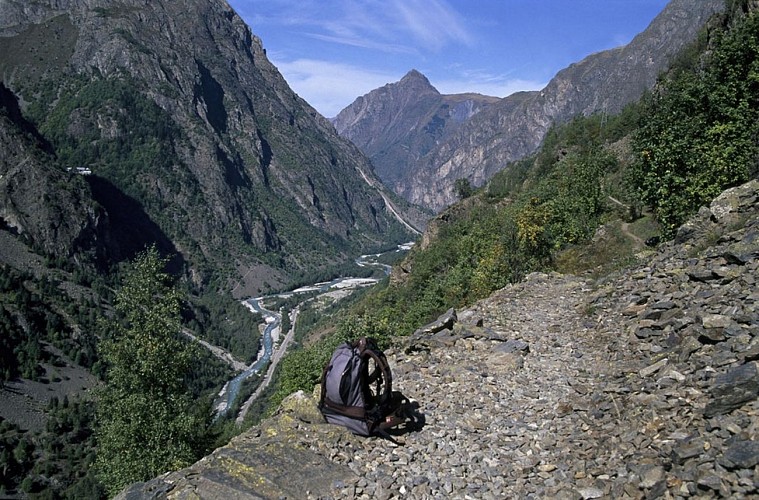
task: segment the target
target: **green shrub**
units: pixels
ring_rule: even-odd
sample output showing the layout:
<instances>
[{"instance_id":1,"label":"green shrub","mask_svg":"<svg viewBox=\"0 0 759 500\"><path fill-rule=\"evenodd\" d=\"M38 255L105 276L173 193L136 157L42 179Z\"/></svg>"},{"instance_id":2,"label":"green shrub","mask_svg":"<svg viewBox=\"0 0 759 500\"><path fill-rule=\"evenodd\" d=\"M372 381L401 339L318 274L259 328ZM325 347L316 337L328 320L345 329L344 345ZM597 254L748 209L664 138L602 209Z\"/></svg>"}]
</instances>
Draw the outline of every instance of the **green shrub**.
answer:
<instances>
[{"instance_id":1,"label":"green shrub","mask_svg":"<svg viewBox=\"0 0 759 500\"><path fill-rule=\"evenodd\" d=\"M681 223L725 189L744 182L757 172L757 157L759 153L756 138L759 133L759 16L754 14L749 17L736 20L733 29L717 35L714 47L701 66L686 67L663 82L659 91L647 100L643 119L634 143L639 159L633 178L643 200L653 207L666 236L672 236Z\"/></svg>"}]
</instances>

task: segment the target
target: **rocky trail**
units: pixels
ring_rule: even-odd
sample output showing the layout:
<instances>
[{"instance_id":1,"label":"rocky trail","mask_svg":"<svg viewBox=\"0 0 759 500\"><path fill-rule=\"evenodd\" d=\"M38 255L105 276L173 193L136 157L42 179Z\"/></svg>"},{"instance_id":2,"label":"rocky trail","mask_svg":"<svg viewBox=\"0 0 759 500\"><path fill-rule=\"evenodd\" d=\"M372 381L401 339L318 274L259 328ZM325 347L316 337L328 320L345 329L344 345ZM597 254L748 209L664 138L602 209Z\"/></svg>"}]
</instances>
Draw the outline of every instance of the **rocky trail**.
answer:
<instances>
[{"instance_id":1,"label":"rocky trail","mask_svg":"<svg viewBox=\"0 0 759 500\"><path fill-rule=\"evenodd\" d=\"M464 312L462 322L482 320L482 328L454 323L451 333L410 341L410 353L395 355L400 390L418 400L426 421L421 431L404 438L405 446L385 448L392 462L385 464L380 456L370 467L380 488L367 493L372 497L386 497L392 489L405 490L418 497L450 496L480 498L522 497L526 492L555 496L563 485L576 482L588 497L603 493L594 477L616 470L612 460L621 454L611 446L621 411L607 380L613 379L620 363L606 348L614 338L594 338L594 322L582 312L583 299L590 290L587 283L575 278L535 274L519 285L506 289ZM372 484L357 484L362 492ZM422 433L427 438L420 441L415 438Z\"/></svg>"},{"instance_id":2,"label":"rocky trail","mask_svg":"<svg viewBox=\"0 0 759 500\"><path fill-rule=\"evenodd\" d=\"M400 341L387 355L394 372L394 387L416 402L421 421L388 439L358 437L341 428L323 423L313 396L298 392L285 401L277 414L189 468L129 488L121 498L466 498L489 499L512 498L759 498L759 292L756 285L759 263L759 181L727 192L680 230L676 241L640 257L640 265L599 281L557 274L533 274L462 311L450 311L433 324Z\"/></svg>"}]
</instances>

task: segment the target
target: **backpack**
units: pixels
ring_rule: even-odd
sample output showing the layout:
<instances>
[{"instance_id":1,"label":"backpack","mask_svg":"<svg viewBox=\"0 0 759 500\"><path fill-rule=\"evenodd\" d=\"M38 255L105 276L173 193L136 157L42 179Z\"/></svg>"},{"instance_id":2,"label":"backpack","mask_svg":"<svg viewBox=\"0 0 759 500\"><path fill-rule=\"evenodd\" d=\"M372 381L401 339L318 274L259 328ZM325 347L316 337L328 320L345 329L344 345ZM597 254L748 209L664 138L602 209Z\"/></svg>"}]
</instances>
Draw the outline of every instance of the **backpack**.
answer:
<instances>
[{"instance_id":1,"label":"backpack","mask_svg":"<svg viewBox=\"0 0 759 500\"><path fill-rule=\"evenodd\" d=\"M385 434L384 430L403 422L402 418L396 414L402 404L392 391L392 375L385 355L371 338L362 338L356 341L342 344L335 349L329 362L325 365L321 383L321 394L319 408L326 419L330 423L344 426L356 434L366 436L377 434Z\"/></svg>"}]
</instances>

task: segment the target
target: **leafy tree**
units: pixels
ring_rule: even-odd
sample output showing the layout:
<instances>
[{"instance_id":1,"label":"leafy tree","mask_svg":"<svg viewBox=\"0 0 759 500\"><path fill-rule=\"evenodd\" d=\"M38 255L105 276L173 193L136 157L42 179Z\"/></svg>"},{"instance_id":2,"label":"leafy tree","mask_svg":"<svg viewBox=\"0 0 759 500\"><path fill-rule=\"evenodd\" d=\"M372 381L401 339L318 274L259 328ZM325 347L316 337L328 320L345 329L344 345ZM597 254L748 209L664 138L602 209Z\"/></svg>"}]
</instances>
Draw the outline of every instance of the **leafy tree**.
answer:
<instances>
[{"instance_id":1,"label":"leafy tree","mask_svg":"<svg viewBox=\"0 0 759 500\"><path fill-rule=\"evenodd\" d=\"M460 178L455 181L454 186L455 192L459 199L463 199L468 198L474 193L474 190L467 178Z\"/></svg>"},{"instance_id":2,"label":"leafy tree","mask_svg":"<svg viewBox=\"0 0 759 500\"><path fill-rule=\"evenodd\" d=\"M193 352L192 346L179 337L182 297L163 271L166 262L153 247L138 256L126 275L115 301L116 319L111 321L109 338L104 339L100 347L102 358L107 364L106 383L100 394L97 414L98 424L96 434L98 443L97 474L111 495L133 482L146 480L168 470L177 469L191 464L203 451L203 433L208 421L193 411L193 403L185 383Z\"/></svg>"},{"instance_id":3,"label":"leafy tree","mask_svg":"<svg viewBox=\"0 0 759 500\"><path fill-rule=\"evenodd\" d=\"M756 139L759 132L759 15L753 14L735 21L735 27L718 36L714 48L708 55L707 64L683 69L662 84L660 91L649 99L644 120L636 137L635 147L640 159L634 177L643 200L654 208L667 236L672 236L677 227L688 217L726 188L745 182L757 169L756 163L758 151Z\"/></svg>"},{"instance_id":4,"label":"leafy tree","mask_svg":"<svg viewBox=\"0 0 759 500\"><path fill-rule=\"evenodd\" d=\"M550 238L548 231L550 222L554 215L553 208L547 203L543 203L539 198L532 198L517 215L516 219L518 230L518 238L521 245L527 252L534 254L546 254L550 252L551 245Z\"/></svg>"}]
</instances>

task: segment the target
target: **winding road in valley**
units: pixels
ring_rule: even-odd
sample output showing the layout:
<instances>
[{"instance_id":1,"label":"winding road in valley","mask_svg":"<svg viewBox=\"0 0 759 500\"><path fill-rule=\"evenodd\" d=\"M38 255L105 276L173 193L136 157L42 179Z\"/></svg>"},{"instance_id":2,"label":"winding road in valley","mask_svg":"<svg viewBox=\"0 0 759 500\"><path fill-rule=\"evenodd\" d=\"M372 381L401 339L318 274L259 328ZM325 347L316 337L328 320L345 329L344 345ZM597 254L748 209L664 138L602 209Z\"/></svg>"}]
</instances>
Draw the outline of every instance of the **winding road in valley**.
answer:
<instances>
[{"instance_id":1,"label":"winding road in valley","mask_svg":"<svg viewBox=\"0 0 759 500\"><path fill-rule=\"evenodd\" d=\"M187 329L183 329L182 334L194 341L198 342L203 347L211 352L216 357L223 362L230 365L231 368L235 371L242 371L248 368L246 364L234 358L232 354L223 348L216 346L204 340L200 339Z\"/></svg>"}]
</instances>

